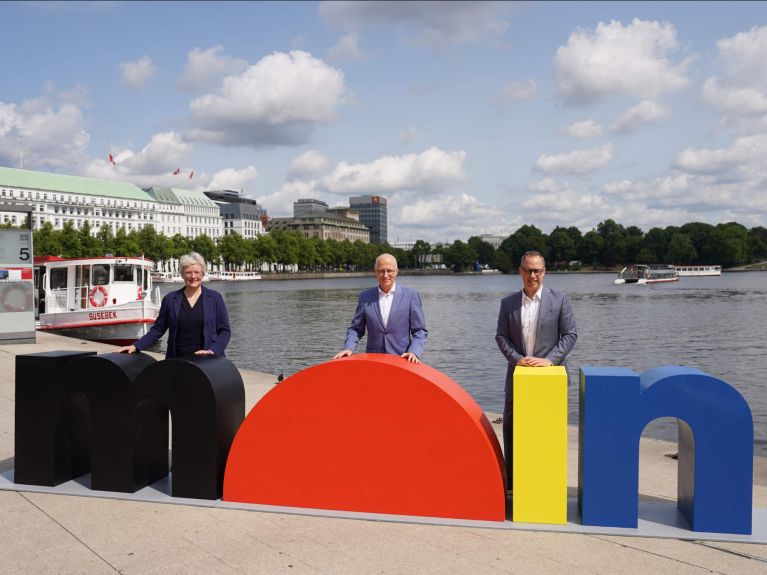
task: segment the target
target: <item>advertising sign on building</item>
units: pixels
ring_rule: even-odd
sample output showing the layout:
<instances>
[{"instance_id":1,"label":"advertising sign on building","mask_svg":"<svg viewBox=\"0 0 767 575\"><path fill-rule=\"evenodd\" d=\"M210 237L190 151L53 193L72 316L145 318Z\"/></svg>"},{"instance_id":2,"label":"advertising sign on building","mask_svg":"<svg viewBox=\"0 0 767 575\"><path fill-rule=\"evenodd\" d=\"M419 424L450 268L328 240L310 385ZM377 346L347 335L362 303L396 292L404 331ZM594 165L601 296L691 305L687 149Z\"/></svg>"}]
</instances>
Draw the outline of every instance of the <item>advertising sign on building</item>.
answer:
<instances>
[{"instance_id":1,"label":"advertising sign on building","mask_svg":"<svg viewBox=\"0 0 767 575\"><path fill-rule=\"evenodd\" d=\"M35 333L32 232L28 230L0 230L0 342L6 342L10 340L34 340Z\"/></svg>"}]
</instances>

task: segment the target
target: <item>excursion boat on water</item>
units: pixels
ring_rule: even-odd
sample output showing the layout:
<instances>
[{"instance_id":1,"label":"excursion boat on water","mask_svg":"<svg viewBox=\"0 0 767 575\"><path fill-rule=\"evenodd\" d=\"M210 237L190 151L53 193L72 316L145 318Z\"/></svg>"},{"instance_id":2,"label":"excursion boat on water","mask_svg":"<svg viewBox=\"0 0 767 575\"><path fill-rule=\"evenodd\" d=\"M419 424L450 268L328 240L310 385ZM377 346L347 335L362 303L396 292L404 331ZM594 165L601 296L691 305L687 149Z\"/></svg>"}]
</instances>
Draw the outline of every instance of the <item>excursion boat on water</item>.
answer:
<instances>
[{"instance_id":1,"label":"excursion boat on water","mask_svg":"<svg viewBox=\"0 0 767 575\"><path fill-rule=\"evenodd\" d=\"M218 271L209 273L206 277L213 281L236 281L259 280L261 279L261 275L257 272L253 271Z\"/></svg>"},{"instance_id":2,"label":"excursion boat on water","mask_svg":"<svg viewBox=\"0 0 767 575\"><path fill-rule=\"evenodd\" d=\"M155 283L182 283L183 279L179 273L175 272L168 272L153 271L151 274L152 281Z\"/></svg>"},{"instance_id":3,"label":"excursion boat on water","mask_svg":"<svg viewBox=\"0 0 767 575\"><path fill-rule=\"evenodd\" d=\"M674 267L680 277L697 276L721 276L722 270L721 265L678 265Z\"/></svg>"},{"instance_id":4,"label":"excursion boat on water","mask_svg":"<svg viewBox=\"0 0 767 575\"><path fill-rule=\"evenodd\" d=\"M62 258L54 256L42 256L34 259L35 307L36 329L67 336L117 345L129 345L145 334L158 316L160 304L159 287L153 287L151 272L155 262L142 258L126 257Z\"/></svg>"},{"instance_id":5,"label":"excursion boat on water","mask_svg":"<svg viewBox=\"0 0 767 575\"><path fill-rule=\"evenodd\" d=\"M642 284L648 284L678 281L679 275L673 265L654 265L632 264L623 268L614 282L616 284L629 284L633 283Z\"/></svg>"}]
</instances>

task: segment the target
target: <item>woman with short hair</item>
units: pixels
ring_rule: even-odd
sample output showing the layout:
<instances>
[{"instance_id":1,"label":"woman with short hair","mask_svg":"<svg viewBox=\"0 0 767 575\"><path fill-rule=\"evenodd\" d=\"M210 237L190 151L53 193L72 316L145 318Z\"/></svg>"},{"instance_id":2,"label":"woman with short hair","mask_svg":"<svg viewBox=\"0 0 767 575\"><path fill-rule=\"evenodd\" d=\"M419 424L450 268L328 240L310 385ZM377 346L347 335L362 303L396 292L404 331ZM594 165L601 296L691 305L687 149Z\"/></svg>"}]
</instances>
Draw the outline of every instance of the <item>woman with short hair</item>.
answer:
<instances>
[{"instance_id":1,"label":"woman with short hair","mask_svg":"<svg viewBox=\"0 0 767 575\"><path fill-rule=\"evenodd\" d=\"M199 253L193 252L179 257L179 264L184 282L184 288L167 293L162 300L159 314L153 325L147 333L132 345L119 348L114 352L120 353L125 352L132 353L143 351L156 342L165 332L169 331L166 358L204 356L224 356L225 349L230 339L231 333L227 310L221 294L202 285L206 269L205 260Z\"/></svg>"}]
</instances>

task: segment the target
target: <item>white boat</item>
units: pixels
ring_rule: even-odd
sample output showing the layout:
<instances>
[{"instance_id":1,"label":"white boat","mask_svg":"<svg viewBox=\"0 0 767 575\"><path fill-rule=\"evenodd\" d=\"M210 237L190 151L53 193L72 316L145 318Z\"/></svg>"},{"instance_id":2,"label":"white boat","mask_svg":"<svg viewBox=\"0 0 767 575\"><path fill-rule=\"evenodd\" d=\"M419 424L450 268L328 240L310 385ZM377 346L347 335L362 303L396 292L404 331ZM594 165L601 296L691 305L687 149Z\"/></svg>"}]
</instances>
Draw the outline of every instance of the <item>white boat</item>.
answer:
<instances>
[{"instance_id":1,"label":"white boat","mask_svg":"<svg viewBox=\"0 0 767 575\"><path fill-rule=\"evenodd\" d=\"M630 283L644 284L663 283L667 282L678 281L679 277L673 265L654 265L632 264L623 268L614 282L616 284L632 284Z\"/></svg>"},{"instance_id":2,"label":"white boat","mask_svg":"<svg viewBox=\"0 0 767 575\"><path fill-rule=\"evenodd\" d=\"M151 277L154 283L183 283L183 279L178 272L167 272L153 271L151 273Z\"/></svg>"},{"instance_id":3,"label":"white boat","mask_svg":"<svg viewBox=\"0 0 767 575\"><path fill-rule=\"evenodd\" d=\"M252 271L219 271L210 273L206 276L212 281L237 281L260 280L261 276L258 272Z\"/></svg>"},{"instance_id":4,"label":"white boat","mask_svg":"<svg viewBox=\"0 0 767 575\"><path fill-rule=\"evenodd\" d=\"M674 267L680 277L697 276L721 276L722 270L721 265L678 265Z\"/></svg>"},{"instance_id":5,"label":"white boat","mask_svg":"<svg viewBox=\"0 0 767 575\"><path fill-rule=\"evenodd\" d=\"M153 287L151 272L154 266L154 261L132 257L60 258L53 256L35 257L34 265L36 329L67 336L117 345L129 345L145 334L158 316L160 304L159 287Z\"/></svg>"}]
</instances>

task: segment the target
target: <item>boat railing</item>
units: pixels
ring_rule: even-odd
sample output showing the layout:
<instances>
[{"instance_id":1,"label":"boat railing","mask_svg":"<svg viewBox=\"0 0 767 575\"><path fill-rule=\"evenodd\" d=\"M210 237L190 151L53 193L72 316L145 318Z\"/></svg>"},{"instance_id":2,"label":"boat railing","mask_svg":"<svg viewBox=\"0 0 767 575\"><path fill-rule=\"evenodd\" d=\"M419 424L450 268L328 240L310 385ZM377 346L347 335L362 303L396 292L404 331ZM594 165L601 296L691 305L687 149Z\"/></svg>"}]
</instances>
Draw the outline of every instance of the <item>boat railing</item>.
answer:
<instances>
[{"instance_id":1,"label":"boat railing","mask_svg":"<svg viewBox=\"0 0 767 575\"><path fill-rule=\"evenodd\" d=\"M100 286L85 285L72 287L51 289L46 292L46 313L55 313L80 310L96 310L111 305L115 298L119 304L129 303L134 300L120 296L116 298L112 290L114 286L106 285ZM138 297L138 289L134 301L148 304L160 305L160 288L155 285L153 290L145 294L141 301Z\"/></svg>"}]
</instances>

